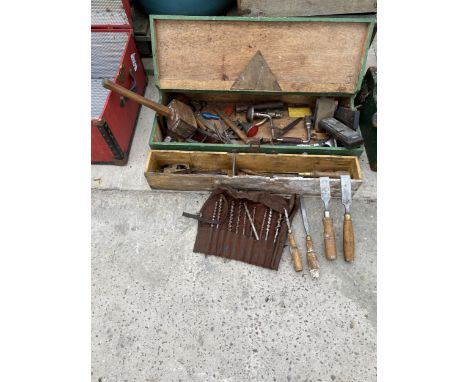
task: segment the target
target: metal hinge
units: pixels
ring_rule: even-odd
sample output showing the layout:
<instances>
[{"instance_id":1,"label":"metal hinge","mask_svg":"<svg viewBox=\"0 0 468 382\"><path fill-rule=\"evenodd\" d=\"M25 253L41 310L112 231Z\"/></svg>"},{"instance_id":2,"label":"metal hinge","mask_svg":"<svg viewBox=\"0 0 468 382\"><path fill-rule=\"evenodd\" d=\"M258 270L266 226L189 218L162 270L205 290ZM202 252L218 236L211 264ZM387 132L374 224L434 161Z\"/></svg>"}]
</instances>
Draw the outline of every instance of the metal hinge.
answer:
<instances>
[{"instance_id":1,"label":"metal hinge","mask_svg":"<svg viewBox=\"0 0 468 382\"><path fill-rule=\"evenodd\" d=\"M111 151L115 159L120 160L124 159L124 154L113 134L109 126L105 120L101 120L96 125L96 126L100 132Z\"/></svg>"}]
</instances>

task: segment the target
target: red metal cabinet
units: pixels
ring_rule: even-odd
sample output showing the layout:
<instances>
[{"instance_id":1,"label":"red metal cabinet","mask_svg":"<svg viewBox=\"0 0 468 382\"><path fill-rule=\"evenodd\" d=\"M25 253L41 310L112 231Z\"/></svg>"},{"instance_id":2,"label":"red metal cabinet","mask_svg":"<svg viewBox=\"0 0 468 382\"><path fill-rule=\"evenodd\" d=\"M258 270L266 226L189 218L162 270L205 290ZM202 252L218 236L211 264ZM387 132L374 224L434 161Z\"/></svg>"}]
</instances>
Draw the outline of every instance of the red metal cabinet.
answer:
<instances>
[{"instance_id":1,"label":"red metal cabinet","mask_svg":"<svg viewBox=\"0 0 468 382\"><path fill-rule=\"evenodd\" d=\"M140 94L144 95L146 84L146 78L143 66L137 51L128 19L129 10L127 1L120 2L107 0L107 1L92 1L92 22L100 22L101 24L92 26L91 32L91 163L106 163L122 165L126 163L132 140L140 107L137 103L120 96L102 87L102 79L108 78Z\"/></svg>"}]
</instances>

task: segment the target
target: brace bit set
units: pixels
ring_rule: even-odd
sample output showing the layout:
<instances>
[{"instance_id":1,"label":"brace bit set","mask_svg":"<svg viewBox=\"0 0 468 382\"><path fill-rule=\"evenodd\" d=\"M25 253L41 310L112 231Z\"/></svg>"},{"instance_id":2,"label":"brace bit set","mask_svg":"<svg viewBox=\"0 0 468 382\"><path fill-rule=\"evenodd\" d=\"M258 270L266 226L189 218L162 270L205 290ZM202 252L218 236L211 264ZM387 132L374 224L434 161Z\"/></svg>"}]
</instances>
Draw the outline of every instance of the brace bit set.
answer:
<instances>
[{"instance_id":1,"label":"brace bit set","mask_svg":"<svg viewBox=\"0 0 468 382\"><path fill-rule=\"evenodd\" d=\"M198 214L183 213L184 216L196 219L199 223L197 237L194 248L194 252L201 253L229 258L272 269L277 269L286 238L286 228L284 219L285 211L293 214L296 203L296 196L287 197L256 191L238 191L227 188L215 189Z\"/></svg>"}]
</instances>

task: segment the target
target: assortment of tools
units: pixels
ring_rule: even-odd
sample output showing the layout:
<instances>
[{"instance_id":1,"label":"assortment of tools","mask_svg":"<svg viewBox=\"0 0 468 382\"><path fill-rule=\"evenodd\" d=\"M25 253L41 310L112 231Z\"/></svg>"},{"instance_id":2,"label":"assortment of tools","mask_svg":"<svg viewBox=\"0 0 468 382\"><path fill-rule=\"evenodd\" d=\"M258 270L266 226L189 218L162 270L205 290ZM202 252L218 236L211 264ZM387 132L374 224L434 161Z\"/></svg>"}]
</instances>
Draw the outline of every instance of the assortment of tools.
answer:
<instances>
[{"instance_id":1,"label":"assortment of tools","mask_svg":"<svg viewBox=\"0 0 468 382\"><path fill-rule=\"evenodd\" d=\"M291 222L296 210L300 207L305 234L307 267L313 280L319 277L319 268L318 257L313 240L303 197L298 198L293 195L286 197L258 191L241 191L232 189L228 187L222 187L214 190L199 212L195 214L184 212L183 216L194 219L198 221L198 229L194 252L224 257L241 261L271 269L277 270L286 238L289 244L292 265L296 272L301 272L303 268L302 258L292 229ZM343 247L344 259L348 262L354 261L354 234L350 211L351 201L351 180L349 175L340 176L342 201L345 211L343 223ZM334 228L329 208L330 198L330 183L328 177L321 177L320 182L322 199L324 204L323 228L325 258L329 260L335 260L337 256Z\"/></svg>"},{"instance_id":2,"label":"assortment of tools","mask_svg":"<svg viewBox=\"0 0 468 382\"><path fill-rule=\"evenodd\" d=\"M210 106L205 102L193 101L186 97L177 96L170 101L167 106L157 103L127 89L111 81L103 79L103 87L150 108L166 118L166 135L177 141L232 144L236 143L253 144L273 144L335 147L338 143L347 148L354 148L362 145L363 140L358 128L359 113L344 107L339 107L334 99L321 96L316 102L314 115L305 113L313 113L308 105L300 107L293 107L282 102L273 102L245 105L226 105L222 108ZM289 118L297 117L291 121L288 119L286 125L279 127L275 121L284 120L286 112ZM260 127L266 124L270 127L259 136ZM303 120L303 130L296 127ZM295 136L284 136L294 132ZM231 119L234 113L236 118Z\"/></svg>"},{"instance_id":3,"label":"assortment of tools","mask_svg":"<svg viewBox=\"0 0 468 382\"><path fill-rule=\"evenodd\" d=\"M194 248L194 252L218 256L241 261L267 268L277 270L285 242L288 230L284 222L284 216L294 216L297 209L297 198L293 195L287 197L256 191L240 191L227 187L215 189L197 214L184 213L183 216L198 220L198 230Z\"/></svg>"}]
</instances>

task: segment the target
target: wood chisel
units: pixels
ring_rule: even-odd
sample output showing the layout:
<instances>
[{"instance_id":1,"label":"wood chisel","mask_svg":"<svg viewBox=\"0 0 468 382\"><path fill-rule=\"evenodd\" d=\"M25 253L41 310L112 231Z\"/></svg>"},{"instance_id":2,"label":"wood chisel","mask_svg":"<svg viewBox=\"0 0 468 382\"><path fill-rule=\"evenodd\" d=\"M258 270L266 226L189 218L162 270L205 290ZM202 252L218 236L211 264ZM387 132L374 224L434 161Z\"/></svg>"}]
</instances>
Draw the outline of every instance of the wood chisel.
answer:
<instances>
[{"instance_id":1,"label":"wood chisel","mask_svg":"<svg viewBox=\"0 0 468 382\"><path fill-rule=\"evenodd\" d=\"M314 244L312 240L310 232L310 227L307 218L303 196L301 194L300 199L300 204L302 216L304 227L306 233L307 261L312 278L319 278L319 267L317 258L318 256L314 248Z\"/></svg>"},{"instance_id":2,"label":"wood chisel","mask_svg":"<svg viewBox=\"0 0 468 382\"><path fill-rule=\"evenodd\" d=\"M284 209L286 224L287 222L288 232L288 239L290 247L290 251L293 265L295 271L298 272L302 271L303 268L302 263L301 257L294 237L292 232L288 214L286 209Z\"/></svg>"},{"instance_id":3,"label":"wood chisel","mask_svg":"<svg viewBox=\"0 0 468 382\"><path fill-rule=\"evenodd\" d=\"M321 197L324 204L324 216L322 221L324 229L324 239L325 255L328 260L336 260L336 246L335 235L333 225L333 221L330 215L329 207L329 203L331 198L329 178L327 177L320 177L320 183Z\"/></svg>"},{"instance_id":4,"label":"wood chisel","mask_svg":"<svg viewBox=\"0 0 468 382\"><path fill-rule=\"evenodd\" d=\"M347 262L352 262L354 259L355 246L353 226L351 217L350 213L351 199L351 181L349 175L342 175L341 178L341 185L342 203L345 208L345 211L343 225L343 245L344 257Z\"/></svg>"}]
</instances>

